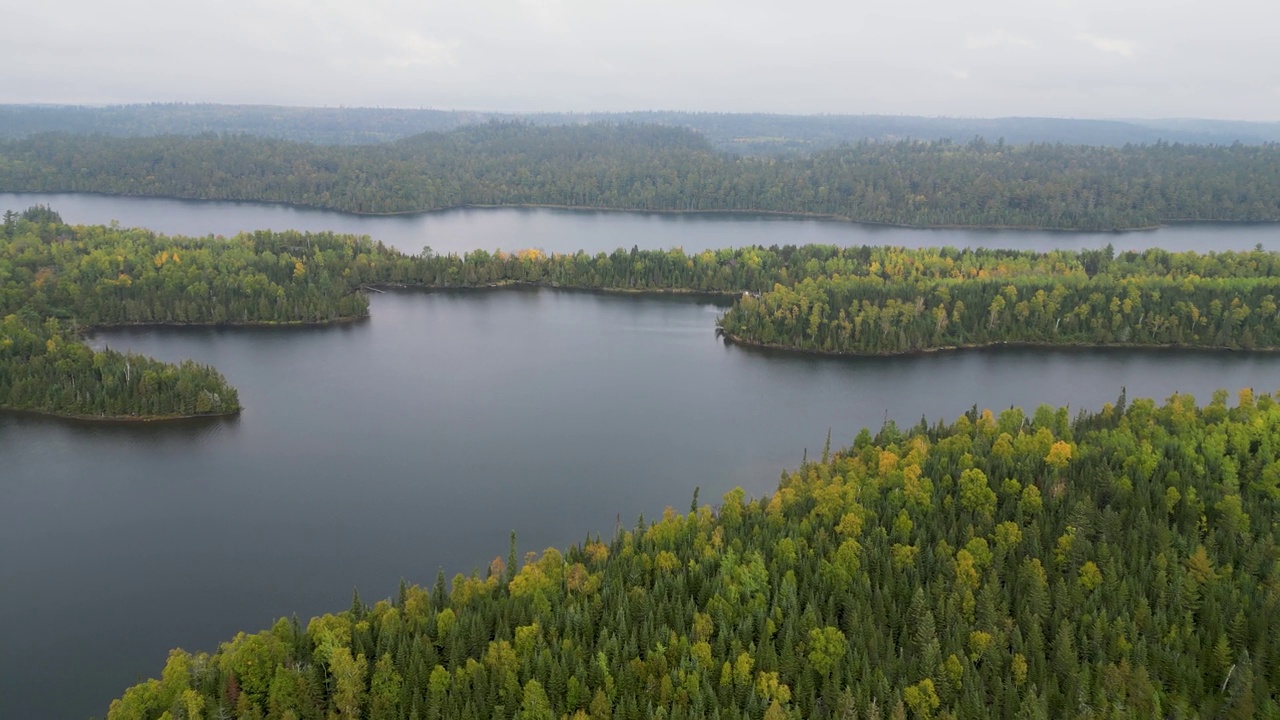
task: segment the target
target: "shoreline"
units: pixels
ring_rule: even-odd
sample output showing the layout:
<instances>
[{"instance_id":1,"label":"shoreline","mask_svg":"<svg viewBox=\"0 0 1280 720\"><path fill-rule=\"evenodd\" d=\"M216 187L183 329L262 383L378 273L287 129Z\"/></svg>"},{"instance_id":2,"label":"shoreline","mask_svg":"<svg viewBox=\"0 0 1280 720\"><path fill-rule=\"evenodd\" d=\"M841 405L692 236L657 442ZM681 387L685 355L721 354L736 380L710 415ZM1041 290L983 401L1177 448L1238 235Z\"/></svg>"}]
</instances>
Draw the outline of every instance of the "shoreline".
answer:
<instances>
[{"instance_id":1,"label":"shoreline","mask_svg":"<svg viewBox=\"0 0 1280 720\"><path fill-rule=\"evenodd\" d=\"M343 316L330 320L300 321L233 321L211 322L130 322L85 325L80 328L81 334L90 335L100 331L140 328L286 328L319 327L355 323L370 319L368 314L360 316Z\"/></svg>"},{"instance_id":2,"label":"shoreline","mask_svg":"<svg viewBox=\"0 0 1280 720\"><path fill-rule=\"evenodd\" d=\"M1280 225L1280 220L1245 220L1174 218L1150 225L1101 228L1087 228L1028 225L936 224L928 225L862 220L835 213L754 209L654 209L534 203L514 203L500 204L466 203L433 208L382 212L366 212L295 201L275 201L245 198L211 198L158 194L139 194L78 190L12 190L0 189L0 193L18 195L85 195L115 198L151 199L192 202L250 204L337 213L357 217L401 217L436 214L467 209L544 209L581 212L623 213L668 216L695 215L733 215L817 220L876 228L892 228L914 230L953 230L1043 232L1070 234L1120 234L1152 231L1182 225Z\"/></svg>"},{"instance_id":3,"label":"shoreline","mask_svg":"<svg viewBox=\"0 0 1280 720\"><path fill-rule=\"evenodd\" d=\"M716 323L715 337L743 348L808 356L838 358L877 358L904 357L987 349L1100 350L1274 354L1280 352L1280 347L1246 348L1201 345L1122 343L1060 343L1025 341L1000 341L911 349L898 351L858 352L822 350L749 340L726 331ZM719 291L682 288L619 288L561 285L554 283L519 280L510 280L480 285L453 286L401 283L380 283L363 285L354 291L448 292L529 289L538 290L545 289L620 296L668 296L703 297L709 299L733 300L741 296L744 291ZM151 328L280 328L325 327L356 323L371 319L370 313L359 316L342 316L328 320L307 321L139 322L89 325L80 329L80 335L87 339L99 332L115 330ZM105 424L146 424L236 417L243 411L243 406L230 412L176 415L118 415L104 416L64 413L0 405L0 412L32 415L86 423Z\"/></svg>"},{"instance_id":4,"label":"shoreline","mask_svg":"<svg viewBox=\"0 0 1280 720\"><path fill-rule=\"evenodd\" d=\"M1108 350L1175 352L1233 353L1274 354L1280 353L1280 347L1248 348L1234 348L1222 346L1172 344L1112 343L1055 343L1024 341L998 341L896 351L868 352L852 352L819 350L748 340L726 332L718 326L715 331L717 337L744 348L832 358L875 358L908 357L991 349L1080 350L1078 351Z\"/></svg>"},{"instance_id":5,"label":"shoreline","mask_svg":"<svg viewBox=\"0 0 1280 720\"><path fill-rule=\"evenodd\" d=\"M743 291L723 291L677 288L626 288L582 286L520 280L513 280L477 285L459 285L453 286L401 283L383 283L366 285L367 287L382 291L446 292L522 289L547 289L611 295L691 296L724 299L732 299L740 297Z\"/></svg>"},{"instance_id":6,"label":"shoreline","mask_svg":"<svg viewBox=\"0 0 1280 720\"><path fill-rule=\"evenodd\" d=\"M927 225L858 219L836 213L826 213L754 209L650 209L527 203L506 204L464 204L431 210L373 214L391 216L435 213L463 209L494 209L511 208L633 214L666 216L699 215L733 215L817 220L876 228L890 228L927 231L938 230L1013 231L1076 234L1090 233L1119 234L1131 232L1148 232L1178 224L1208 223L1235 224L1243 223L1280 224L1280 220L1272 221L1212 220L1172 220L1165 224L1095 229L1029 225L981 225L947 224ZM311 208L316 206L300 206Z\"/></svg>"},{"instance_id":7,"label":"shoreline","mask_svg":"<svg viewBox=\"0 0 1280 720\"><path fill-rule=\"evenodd\" d=\"M149 424L208 419L224 419L238 416L243 410L243 406L232 411L217 413L206 413L171 415L86 415L34 409L10 407L0 404L0 412L29 415L88 423L127 424ZM172 329L183 328L277 328L322 327L353 323L369 319L366 315L355 317L341 317L326 321L273 322L259 321L212 323L142 323L99 324L80 328L79 335L84 339L90 339L96 332L112 330L152 328Z\"/></svg>"},{"instance_id":8,"label":"shoreline","mask_svg":"<svg viewBox=\"0 0 1280 720\"><path fill-rule=\"evenodd\" d=\"M208 419L226 419L239 416L244 407L233 411L214 413L179 415L144 416L124 415L110 415L104 416L71 414L25 408L16 408L0 405L0 413L7 413L95 424L149 424L168 423L180 421L196 421Z\"/></svg>"}]
</instances>

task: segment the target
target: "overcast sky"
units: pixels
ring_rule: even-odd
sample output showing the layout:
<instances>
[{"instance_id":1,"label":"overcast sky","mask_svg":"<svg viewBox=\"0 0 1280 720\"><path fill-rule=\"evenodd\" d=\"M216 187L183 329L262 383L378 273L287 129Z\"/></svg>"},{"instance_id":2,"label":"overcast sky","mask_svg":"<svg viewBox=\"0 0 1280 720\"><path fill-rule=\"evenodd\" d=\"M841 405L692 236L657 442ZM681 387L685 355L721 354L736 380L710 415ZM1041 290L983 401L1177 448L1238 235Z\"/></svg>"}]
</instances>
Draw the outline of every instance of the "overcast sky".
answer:
<instances>
[{"instance_id":1,"label":"overcast sky","mask_svg":"<svg viewBox=\"0 0 1280 720\"><path fill-rule=\"evenodd\" d=\"M1270 0L570 0L85 0L4 0L4 39L0 43L0 102L121 103L163 101L447 108L530 111L659 109L799 113L876 113L964 116L1173 117L1280 120L1280 3Z\"/></svg>"}]
</instances>

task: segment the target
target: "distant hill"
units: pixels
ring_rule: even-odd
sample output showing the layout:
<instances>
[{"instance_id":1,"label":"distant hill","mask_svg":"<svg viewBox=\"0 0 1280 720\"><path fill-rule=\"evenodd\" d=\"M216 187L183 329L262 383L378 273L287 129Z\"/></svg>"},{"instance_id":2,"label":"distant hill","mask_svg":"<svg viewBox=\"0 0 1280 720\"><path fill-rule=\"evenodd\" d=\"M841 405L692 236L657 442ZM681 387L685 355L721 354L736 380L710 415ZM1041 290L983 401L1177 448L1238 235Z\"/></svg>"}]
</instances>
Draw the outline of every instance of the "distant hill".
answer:
<instances>
[{"instance_id":1,"label":"distant hill","mask_svg":"<svg viewBox=\"0 0 1280 720\"><path fill-rule=\"evenodd\" d=\"M140 104L112 106L0 105L0 139L15 139L46 132L132 137L161 135L244 134L328 145L384 143L428 131L445 131L492 120L520 120L539 125L569 125L601 122L654 123L692 128L705 136L717 148L747 155L796 155L866 139L890 141L904 139L967 141L975 137L1012 144L1049 143L1107 146L1166 142L1190 144L1259 144L1280 142L1280 123L1270 123L1192 119L1142 120L1102 120L1020 117L986 119L881 115L796 115L673 112L655 111L616 113L547 113L525 114L424 109L318 108L248 105L184 104Z\"/></svg>"},{"instance_id":2,"label":"distant hill","mask_svg":"<svg viewBox=\"0 0 1280 720\"><path fill-rule=\"evenodd\" d=\"M1122 146L1126 144L1151 144L1161 141L1189 144L1261 144L1280 141L1280 123L1256 123L1204 120L1106 120L1018 117L988 119L878 115L790 115L654 112L637 112L621 114L537 116L542 121L572 122L575 118L611 119L681 125L700 131L717 147L749 154L794 154L864 140L894 141L903 139L968 141L978 136L993 142L1002 139L1008 144L1053 143L1100 146Z\"/></svg>"},{"instance_id":3,"label":"distant hill","mask_svg":"<svg viewBox=\"0 0 1280 720\"><path fill-rule=\"evenodd\" d=\"M324 145L243 134L133 137L47 133L0 142L0 192L88 192L197 199L278 202L359 213L411 213L474 205L528 205L663 212L725 212L810 214L864 222L921 226L1024 227L1083 230L1133 229L1187 221L1280 222L1280 145L1206 145L1159 143L1114 147L1062 144L1009 145L985 140L858 142L786 158L743 155L718 150L706 135L688 128L654 123L599 122L567 125L493 121L371 145Z\"/></svg>"},{"instance_id":4,"label":"distant hill","mask_svg":"<svg viewBox=\"0 0 1280 720\"><path fill-rule=\"evenodd\" d=\"M331 145L343 145L387 142L428 131L443 131L486 120L493 115L448 111L363 108L319 108L248 105L186 104L139 104L112 106L0 105L0 138L15 139L46 132L62 132L74 134L100 134L123 137L141 137L161 135L244 134Z\"/></svg>"}]
</instances>

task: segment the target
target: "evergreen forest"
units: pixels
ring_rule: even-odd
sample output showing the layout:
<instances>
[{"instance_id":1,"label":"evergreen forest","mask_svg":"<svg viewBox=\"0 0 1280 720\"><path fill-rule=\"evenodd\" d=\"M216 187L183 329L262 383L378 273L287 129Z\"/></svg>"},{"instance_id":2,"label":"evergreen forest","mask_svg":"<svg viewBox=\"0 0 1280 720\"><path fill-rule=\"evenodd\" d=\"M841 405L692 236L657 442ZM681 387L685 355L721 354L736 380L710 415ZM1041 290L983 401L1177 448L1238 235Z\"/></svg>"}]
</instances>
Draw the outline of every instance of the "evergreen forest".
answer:
<instances>
[{"instance_id":1,"label":"evergreen forest","mask_svg":"<svg viewBox=\"0 0 1280 720\"><path fill-rule=\"evenodd\" d=\"M1151 227L1175 222L1280 221L1280 145L1187 145L1163 142L1105 146L936 140L861 141L789 157L739 155L716 148L704 135L688 128L665 125L601 123L552 126L493 121L367 145L319 145L260 136L220 134L120 137L47 133L0 141L0 192L86 192L199 199L278 202L359 213L410 213L462 206L527 205L674 212L728 212L806 214L873 223L920 226L1020 227L1098 230Z\"/></svg>"},{"instance_id":2,"label":"evergreen forest","mask_svg":"<svg viewBox=\"0 0 1280 720\"><path fill-rule=\"evenodd\" d=\"M775 494L752 500L732 490L714 508L694 501L686 515L668 509L661 521L518 559L514 535L508 559L495 558L483 575L440 577L432 589L403 585L394 598L368 605L356 595L349 610L308 620L282 619L267 631L236 635L212 653L172 652L160 677L132 687L110 706L110 720L154 718L460 718L579 719L706 718L1280 718L1280 551L1275 540L1280 507L1280 402L1244 389L1232 408L1224 391L1201 407L1189 396L1119 402L1070 419L1066 408L970 412L948 425L886 426L783 475Z\"/></svg>"}]
</instances>

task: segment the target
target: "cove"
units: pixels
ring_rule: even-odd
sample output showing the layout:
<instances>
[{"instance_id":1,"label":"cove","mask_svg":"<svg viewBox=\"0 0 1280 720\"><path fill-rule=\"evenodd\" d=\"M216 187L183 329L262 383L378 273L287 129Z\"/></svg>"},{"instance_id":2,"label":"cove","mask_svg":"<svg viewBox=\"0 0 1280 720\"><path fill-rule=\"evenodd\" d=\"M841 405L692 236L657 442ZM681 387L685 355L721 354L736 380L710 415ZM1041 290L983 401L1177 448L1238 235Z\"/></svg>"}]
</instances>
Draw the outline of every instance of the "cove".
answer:
<instances>
[{"instance_id":1,"label":"cove","mask_svg":"<svg viewBox=\"0 0 1280 720\"><path fill-rule=\"evenodd\" d=\"M107 702L135 679L158 673L168 648L211 649L240 629L257 630L295 611L301 620L347 606L354 585L367 601L393 594L399 578L430 585L438 569L467 572L506 552L508 532L517 531L520 552L565 544L688 504L695 485L708 503L736 485L757 496L772 490L782 469L798 464L804 451L818 453L829 428L835 444L847 444L863 426L954 418L975 404L996 409L1045 403L1096 409L1128 387L1129 398L1189 392L1206 401L1215 387L1280 388L1280 365L1270 356L1227 353L1005 350L900 358L832 359L762 352L726 345L714 337L715 302L691 297L618 296L542 289L376 294L368 322L327 328L135 329L98 334L92 341L172 360L188 357L217 365L240 390L245 412L236 420L143 425L99 425L0 414L0 580L1 628L8 640L0 649L0 716L84 717L105 712Z\"/></svg>"}]
</instances>

